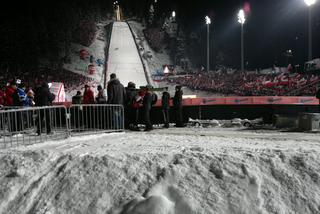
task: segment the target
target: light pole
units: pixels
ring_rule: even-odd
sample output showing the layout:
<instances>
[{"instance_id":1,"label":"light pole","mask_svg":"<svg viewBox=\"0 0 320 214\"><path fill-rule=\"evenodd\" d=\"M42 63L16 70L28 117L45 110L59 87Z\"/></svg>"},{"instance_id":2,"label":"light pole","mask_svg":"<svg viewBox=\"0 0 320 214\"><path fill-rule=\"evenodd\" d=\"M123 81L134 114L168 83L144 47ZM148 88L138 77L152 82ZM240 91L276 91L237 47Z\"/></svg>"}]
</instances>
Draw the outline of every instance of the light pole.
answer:
<instances>
[{"instance_id":1,"label":"light pole","mask_svg":"<svg viewBox=\"0 0 320 214\"><path fill-rule=\"evenodd\" d=\"M243 73L244 69L244 37L243 39L244 35L244 24L246 20L245 18L245 14L243 9L241 9L238 14L238 21L241 25L241 70Z\"/></svg>"},{"instance_id":2,"label":"light pole","mask_svg":"<svg viewBox=\"0 0 320 214\"><path fill-rule=\"evenodd\" d=\"M207 27L207 72L209 72L210 66L210 49L209 47L210 43L209 45L210 39L209 41L210 33L210 29L211 19L207 16L206 15L205 20Z\"/></svg>"},{"instance_id":3,"label":"light pole","mask_svg":"<svg viewBox=\"0 0 320 214\"><path fill-rule=\"evenodd\" d=\"M315 4L317 0L304 0L304 1L308 7L308 59L309 61L312 60L313 56L312 55L312 5L314 5Z\"/></svg>"}]
</instances>

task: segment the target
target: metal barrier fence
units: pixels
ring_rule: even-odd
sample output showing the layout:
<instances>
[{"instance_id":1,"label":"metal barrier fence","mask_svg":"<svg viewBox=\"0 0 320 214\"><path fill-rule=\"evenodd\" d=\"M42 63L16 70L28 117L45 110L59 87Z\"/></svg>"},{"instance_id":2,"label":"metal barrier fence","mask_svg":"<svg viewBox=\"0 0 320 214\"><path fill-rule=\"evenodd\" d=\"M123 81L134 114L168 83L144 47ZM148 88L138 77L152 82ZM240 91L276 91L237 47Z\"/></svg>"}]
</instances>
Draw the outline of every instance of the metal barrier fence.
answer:
<instances>
[{"instance_id":1,"label":"metal barrier fence","mask_svg":"<svg viewBox=\"0 0 320 214\"><path fill-rule=\"evenodd\" d=\"M66 138L72 135L83 135L107 132L124 131L124 111L123 106L119 105L75 105L68 108L61 106L40 107L24 108L8 108L0 110L0 149L16 147L23 145L28 145L43 142L49 140L58 140Z\"/></svg>"},{"instance_id":2,"label":"metal barrier fence","mask_svg":"<svg viewBox=\"0 0 320 214\"><path fill-rule=\"evenodd\" d=\"M69 135L68 128L68 123L66 119L66 111L67 113L66 107L60 106L58 107L42 107L24 108L20 108L5 110L0 111L0 148L16 147L22 145L27 145L45 141L49 139L60 139L65 138Z\"/></svg>"},{"instance_id":3,"label":"metal barrier fence","mask_svg":"<svg viewBox=\"0 0 320 214\"><path fill-rule=\"evenodd\" d=\"M124 110L122 105L73 105L68 109L70 121L70 129L71 135L86 134L99 133L103 132L107 132L124 131Z\"/></svg>"}]
</instances>

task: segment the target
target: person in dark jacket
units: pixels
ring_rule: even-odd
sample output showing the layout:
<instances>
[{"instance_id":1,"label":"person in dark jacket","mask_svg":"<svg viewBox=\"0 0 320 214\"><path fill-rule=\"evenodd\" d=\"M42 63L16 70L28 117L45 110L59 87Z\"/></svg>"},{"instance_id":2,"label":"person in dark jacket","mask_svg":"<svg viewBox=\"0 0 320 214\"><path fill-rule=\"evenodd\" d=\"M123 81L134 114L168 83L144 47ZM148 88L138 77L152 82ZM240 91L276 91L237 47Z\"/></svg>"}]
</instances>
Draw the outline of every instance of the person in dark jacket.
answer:
<instances>
[{"instance_id":1,"label":"person in dark jacket","mask_svg":"<svg viewBox=\"0 0 320 214\"><path fill-rule=\"evenodd\" d=\"M175 93L173 100L173 104L175 112L176 118L176 127L184 127L183 120L183 116L182 112L183 108L182 101L183 92L181 86L176 86L175 89L176 90Z\"/></svg>"},{"instance_id":2,"label":"person in dark jacket","mask_svg":"<svg viewBox=\"0 0 320 214\"><path fill-rule=\"evenodd\" d=\"M135 83L131 82L130 81L125 89L126 91L126 96L124 108L125 112L125 128L129 128L133 130L136 128L138 121L138 108L135 108L134 105L134 101L137 95L138 95L138 90L137 92Z\"/></svg>"},{"instance_id":3,"label":"person in dark jacket","mask_svg":"<svg viewBox=\"0 0 320 214\"><path fill-rule=\"evenodd\" d=\"M74 107L70 109L71 117L71 122L72 128L75 128L75 131L79 131L79 127L80 128L82 124L82 119L83 113L82 109L84 109L79 107L80 106L72 106ZM77 91L76 96L75 94L72 98L72 104L77 105L81 105L82 103L82 96L80 91Z\"/></svg>"},{"instance_id":4,"label":"person in dark jacket","mask_svg":"<svg viewBox=\"0 0 320 214\"><path fill-rule=\"evenodd\" d=\"M55 97L55 95L54 94L50 92L48 83L44 81L42 81L41 85L36 88L35 91L35 99L34 97L35 105L38 106L51 106L53 101L54 101Z\"/></svg>"},{"instance_id":5,"label":"person in dark jacket","mask_svg":"<svg viewBox=\"0 0 320 214\"><path fill-rule=\"evenodd\" d=\"M82 104L82 96L80 91L77 91L76 95L72 97L72 104L74 104L78 105Z\"/></svg>"},{"instance_id":6,"label":"person in dark jacket","mask_svg":"<svg viewBox=\"0 0 320 214\"><path fill-rule=\"evenodd\" d=\"M97 105L98 104L106 104L107 102L106 98L104 94L104 91L101 85L100 84L97 88L98 92L98 94L96 98Z\"/></svg>"},{"instance_id":7,"label":"person in dark jacket","mask_svg":"<svg viewBox=\"0 0 320 214\"><path fill-rule=\"evenodd\" d=\"M50 92L48 83L43 80L41 80L35 90L35 105L39 107L50 106L51 106L55 98L54 94ZM43 127L44 124L46 131L47 135L51 133L51 125L50 110L48 109L41 109L39 110L37 128L36 134L41 135Z\"/></svg>"},{"instance_id":8,"label":"person in dark jacket","mask_svg":"<svg viewBox=\"0 0 320 214\"><path fill-rule=\"evenodd\" d=\"M150 92L151 86L147 85L145 88L145 94L143 100L143 115L145 126L145 130L143 131L149 131L153 130L153 128L150 117L150 113L152 106L152 93Z\"/></svg>"},{"instance_id":9,"label":"person in dark jacket","mask_svg":"<svg viewBox=\"0 0 320 214\"><path fill-rule=\"evenodd\" d=\"M107 93L108 99L107 104L120 105L124 105L125 100L126 96L124 87L117 78L116 74L112 73L110 76L110 80L108 83L107 89ZM113 113L112 111L113 119L113 123L112 121L113 127L110 128L118 129L122 128L124 126L123 121L124 114L123 116L122 113L121 108L117 107L113 109Z\"/></svg>"},{"instance_id":10,"label":"person in dark jacket","mask_svg":"<svg viewBox=\"0 0 320 214\"><path fill-rule=\"evenodd\" d=\"M124 105L125 97L126 97L125 90L124 86L122 85L118 79L117 80L116 74L112 73L110 76L110 81L108 82L107 91L108 99L107 103L110 104L117 104Z\"/></svg>"},{"instance_id":11,"label":"person in dark jacket","mask_svg":"<svg viewBox=\"0 0 320 214\"><path fill-rule=\"evenodd\" d=\"M169 117L170 101L170 95L168 91L168 90L167 86L166 88L162 95L162 111L164 119L164 128L169 128Z\"/></svg>"}]
</instances>

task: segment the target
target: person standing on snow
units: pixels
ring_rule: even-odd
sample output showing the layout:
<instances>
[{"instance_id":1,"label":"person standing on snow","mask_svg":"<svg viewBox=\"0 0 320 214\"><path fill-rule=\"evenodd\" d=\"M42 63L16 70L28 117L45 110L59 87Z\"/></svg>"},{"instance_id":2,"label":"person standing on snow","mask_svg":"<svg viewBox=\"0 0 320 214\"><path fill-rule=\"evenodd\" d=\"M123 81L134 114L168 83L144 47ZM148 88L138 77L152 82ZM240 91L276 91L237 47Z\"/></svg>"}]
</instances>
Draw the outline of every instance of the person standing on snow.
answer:
<instances>
[{"instance_id":1,"label":"person standing on snow","mask_svg":"<svg viewBox=\"0 0 320 214\"><path fill-rule=\"evenodd\" d=\"M182 98L183 94L182 87L180 86L176 86L175 89L176 90L175 93L173 100L173 103L176 116L176 127L184 127L183 120L183 112Z\"/></svg>"},{"instance_id":2,"label":"person standing on snow","mask_svg":"<svg viewBox=\"0 0 320 214\"><path fill-rule=\"evenodd\" d=\"M82 102L82 96L80 91L77 91L76 96L75 94L72 98L72 104L80 105Z\"/></svg>"},{"instance_id":3,"label":"person standing on snow","mask_svg":"<svg viewBox=\"0 0 320 214\"><path fill-rule=\"evenodd\" d=\"M98 92L98 94L96 98L97 105L98 104L106 104L107 102L104 92L104 91L101 85L100 84L97 88Z\"/></svg>"},{"instance_id":4,"label":"person standing on snow","mask_svg":"<svg viewBox=\"0 0 320 214\"><path fill-rule=\"evenodd\" d=\"M168 87L166 87L166 88L162 95L162 110L164 121L164 128L169 128L169 117L170 101L170 95L168 91Z\"/></svg>"},{"instance_id":5,"label":"person standing on snow","mask_svg":"<svg viewBox=\"0 0 320 214\"><path fill-rule=\"evenodd\" d=\"M110 81L108 82L107 91L108 101L107 99L107 104L120 105L124 105L125 103L126 94L124 86L123 86L117 78L115 73L112 73L110 76ZM122 115L121 110L121 108L117 107L115 108L113 108L113 121L114 127L111 127L118 129L124 126L123 121L123 119L124 115Z\"/></svg>"},{"instance_id":6,"label":"person standing on snow","mask_svg":"<svg viewBox=\"0 0 320 214\"><path fill-rule=\"evenodd\" d=\"M50 92L48 83L46 81L42 80L39 82L40 84L35 90L35 102L36 106L40 107L51 106L55 98L54 94ZM46 133L49 134L51 133L51 123L50 110L48 109L40 109L39 112L37 126L37 132L36 130L37 135L41 135L43 127L42 128L43 120L46 129Z\"/></svg>"},{"instance_id":7,"label":"person standing on snow","mask_svg":"<svg viewBox=\"0 0 320 214\"><path fill-rule=\"evenodd\" d=\"M124 108L125 112L125 127L126 129L130 128L133 129L133 128L136 123L136 114L137 108L133 108L134 100L138 94L135 83L131 82L130 81L125 89L126 91L126 96Z\"/></svg>"},{"instance_id":8,"label":"person standing on snow","mask_svg":"<svg viewBox=\"0 0 320 214\"><path fill-rule=\"evenodd\" d=\"M145 94L143 100L143 115L145 126L145 130L143 131L149 131L153 130L153 128L150 117L150 113L152 106L152 92L151 94L150 89L153 88L149 85L148 84L145 88Z\"/></svg>"},{"instance_id":9,"label":"person standing on snow","mask_svg":"<svg viewBox=\"0 0 320 214\"><path fill-rule=\"evenodd\" d=\"M19 101L19 96L17 90L17 85L15 81L14 80L10 82L9 86L6 87L6 93L5 91L6 96L5 103L6 106L16 106L14 105L20 106Z\"/></svg>"},{"instance_id":10,"label":"person standing on snow","mask_svg":"<svg viewBox=\"0 0 320 214\"><path fill-rule=\"evenodd\" d=\"M108 99L107 103L110 104L115 104L124 105L124 103L126 95L124 86L122 85L118 79L117 80L116 74L112 73L110 76L110 81L108 82L107 91Z\"/></svg>"},{"instance_id":11,"label":"person standing on snow","mask_svg":"<svg viewBox=\"0 0 320 214\"><path fill-rule=\"evenodd\" d=\"M94 94L90 87L91 86L85 85L85 88L83 98L83 104L93 104L95 103L94 98Z\"/></svg>"}]
</instances>

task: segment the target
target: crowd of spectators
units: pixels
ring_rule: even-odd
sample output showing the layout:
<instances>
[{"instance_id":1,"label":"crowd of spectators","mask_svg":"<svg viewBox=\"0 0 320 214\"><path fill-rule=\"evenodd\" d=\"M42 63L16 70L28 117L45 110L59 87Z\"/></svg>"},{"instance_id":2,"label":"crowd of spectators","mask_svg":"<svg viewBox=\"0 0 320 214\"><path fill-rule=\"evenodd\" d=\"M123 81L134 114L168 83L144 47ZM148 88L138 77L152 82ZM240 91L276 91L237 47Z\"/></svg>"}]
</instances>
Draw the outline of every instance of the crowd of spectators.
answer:
<instances>
[{"instance_id":1,"label":"crowd of spectators","mask_svg":"<svg viewBox=\"0 0 320 214\"><path fill-rule=\"evenodd\" d=\"M34 88L36 79L40 78L44 80L49 83L52 82L63 82L66 92L71 92L77 90L80 86L81 88L85 85L95 81L91 78L85 77L85 76L68 71L64 70L49 70L45 72L28 72L16 71L13 73L8 70L1 70L0 79L0 88L3 93L7 85L14 80L19 79L25 85L27 89L30 88ZM45 75L42 74L45 73Z\"/></svg>"},{"instance_id":2,"label":"crowd of spectators","mask_svg":"<svg viewBox=\"0 0 320 214\"><path fill-rule=\"evenodd\" d=\"M175 77L170 79L171 82L182 85L194 90L200 90L220 94L234 96L307 96L314 96L317 90L317 84L319 80L319 76L314 74L287 73L267 74L260 74L257 72L239 72L235 71L230 73L214 72L207 73L203 72L195 74L191 74Z\"/></svg>"}]
</instances>

